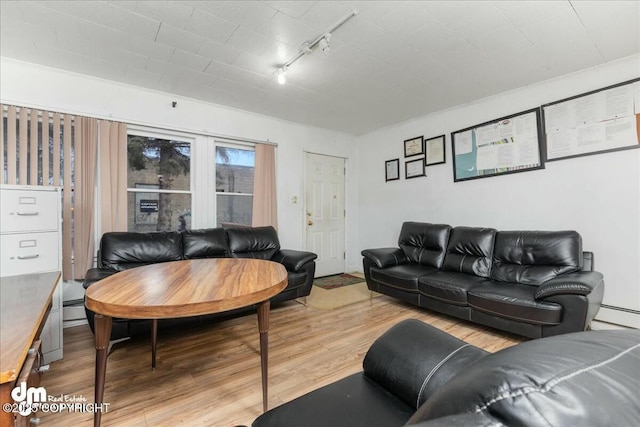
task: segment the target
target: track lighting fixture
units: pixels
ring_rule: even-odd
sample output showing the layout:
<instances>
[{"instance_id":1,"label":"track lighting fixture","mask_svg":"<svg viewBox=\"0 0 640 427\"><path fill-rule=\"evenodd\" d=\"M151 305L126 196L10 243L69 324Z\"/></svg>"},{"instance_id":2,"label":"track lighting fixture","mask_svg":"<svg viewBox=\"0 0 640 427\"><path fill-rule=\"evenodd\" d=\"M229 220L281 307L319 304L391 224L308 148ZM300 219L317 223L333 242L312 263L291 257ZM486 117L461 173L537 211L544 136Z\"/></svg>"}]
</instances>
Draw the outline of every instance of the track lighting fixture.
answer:
<instances>
[{"instance_id":1,"label":"track lighting fixture","mask_svg":"<svg viewBox=\"0 0 640 427\"><path fill-rule=\"evenodd\" d=\"M331 33L326 33L323 38L320 40L318 45L322 52L326 53L330 51L330 46L329 44L331 36Z\"/></svg>"},{"instance_id":2,"label":"track lighting fixture","mask_svg":"<svg viewBox=\"0 0 640 427\"><path fill-rule=\"evenodd\" d=\"M340 27L357 14L357 11L353 11L348 15L326 32L316 38L312 41L303 43L299 49L298 53L286 62L278 67L275 73L277 76L277 80L279 84L284 84L286 81L285 75L288 68L299 59L306 54L312 53L313 49L317 46L321 51L326 53L330 51L330 40L333 32L334 32Z\"/></svg>"},{"instance_id":3,"label":"track lighting fixture","mask_svg":"<svg viewBox=\"0 0 640 427\"><path fill-rule=\"evenodd\" d=\"M282 66L284 67L279 68L277 72L277 80L280 85L281 83L281 85L286 83L286 76L285 78L286 71L286 67Z\"/></svg>"}]
</instances>

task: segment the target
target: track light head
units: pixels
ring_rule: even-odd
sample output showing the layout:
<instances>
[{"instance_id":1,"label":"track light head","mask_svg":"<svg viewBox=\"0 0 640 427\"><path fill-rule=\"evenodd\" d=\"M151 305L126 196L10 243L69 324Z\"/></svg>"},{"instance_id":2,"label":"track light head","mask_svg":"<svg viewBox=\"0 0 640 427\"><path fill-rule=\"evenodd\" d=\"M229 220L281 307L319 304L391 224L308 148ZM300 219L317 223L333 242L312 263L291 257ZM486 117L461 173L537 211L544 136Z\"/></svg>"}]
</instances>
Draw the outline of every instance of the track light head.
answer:
<instances>
[{"instance_id":1,"label":"track light head","mask_svg":"<svg viewBox=\"0 0 640 427\"><path fill-rule=\"evenodd\" d=\"M286 83L286 78L285 76L286 72L286 68L284 67L280 67L277 72L277 79L278 83L282 85Z\"/></svg>"},{"instance_id":2,"label":"track light head","mask_svg":"<svg viewBox=\"0 0 640 427\"><path fill-rule=\"evenodd\" d=\"M324 35L324 36L319 42L319 48L320 48L322 52L326 53L330 51L330 44L329 44L331 36L331 32Z\"/></svg>"}]
</instances>

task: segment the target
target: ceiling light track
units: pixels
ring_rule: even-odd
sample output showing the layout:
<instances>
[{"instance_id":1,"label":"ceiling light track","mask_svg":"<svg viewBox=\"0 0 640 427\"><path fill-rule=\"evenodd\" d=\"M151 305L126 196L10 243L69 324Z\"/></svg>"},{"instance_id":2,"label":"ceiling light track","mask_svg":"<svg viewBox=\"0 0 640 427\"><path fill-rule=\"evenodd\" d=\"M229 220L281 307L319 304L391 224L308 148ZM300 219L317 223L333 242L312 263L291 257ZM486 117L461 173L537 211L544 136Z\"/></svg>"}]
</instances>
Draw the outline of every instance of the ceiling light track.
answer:
<instances>
[{"instance_id":1,"label":"ceiling light track","mask_svg":"<svg viewBox=\"0 0 640 427\"><path fill-rule=\"evenodd\" d=\"M276 72L278 83L283 84L286 82L285 75L289 67L306 54L310 54L317 45L323 52L327 52L331 49L329 43L333 32L334 32L352 18L357 15L357 11L353 11L348 15L328 30L317 37L312 41L303 43L297 54L277 68Z\"/></svg>"}]
</instances>

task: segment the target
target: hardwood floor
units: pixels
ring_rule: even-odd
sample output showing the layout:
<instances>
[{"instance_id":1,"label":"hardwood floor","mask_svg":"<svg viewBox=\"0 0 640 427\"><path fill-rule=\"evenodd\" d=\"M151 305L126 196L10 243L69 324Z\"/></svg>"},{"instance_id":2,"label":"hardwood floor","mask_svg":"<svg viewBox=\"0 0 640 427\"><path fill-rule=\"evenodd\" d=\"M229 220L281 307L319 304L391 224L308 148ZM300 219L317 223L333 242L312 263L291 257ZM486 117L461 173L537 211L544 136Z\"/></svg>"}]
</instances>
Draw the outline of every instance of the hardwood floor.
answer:
<instances>
[{"instance_id":1,"label":"hardwood floor","mask_svg":"<svg viewBox=\"0 0 640 427\"><path fill-rule=\"evenodd\" d=\"M229 427L239 425L249 425L262 411L259 347L256 314L176 331L159 331L157 369L151 370L150 338L143 337L116 344L108 358L104 402L109 403L109 411L102 416L102 426L204 426ZM365 353L373 341L391 326L404 319L416 318L441 329L467 342L493 352L525 340L520 337L510 335L414 307L385 296L332 310L317 310L292 301L272 308L271 316L269 358L269 408L273 407L360 370ZM87 325L77 327L65 329L63 360L51 364L50 371L44 375L42 384L49 395L93 403L95 354L93 335ZM67 412L55 414L39 412L42 424L50 426L92 426L92 414Z\"/></svg>"}]
</instances>

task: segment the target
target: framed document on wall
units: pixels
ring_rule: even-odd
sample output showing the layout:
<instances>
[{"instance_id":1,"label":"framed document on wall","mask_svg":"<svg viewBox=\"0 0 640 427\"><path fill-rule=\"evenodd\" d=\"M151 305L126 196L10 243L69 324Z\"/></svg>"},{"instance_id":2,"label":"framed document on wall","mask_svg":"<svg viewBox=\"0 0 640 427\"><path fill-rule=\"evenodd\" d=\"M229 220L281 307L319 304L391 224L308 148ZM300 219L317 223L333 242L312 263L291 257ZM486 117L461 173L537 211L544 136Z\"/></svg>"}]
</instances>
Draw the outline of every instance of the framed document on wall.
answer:
<instances>
[{"instance_id":1,"label":"framed document on wall","mask_svg":"<svg viewBox=\"0 0 640 427\"><path fill-rule=\"evenodd\" d=\"M423 136L413 138L404 141L404 158L408 157L420 155L424 154Z\"/></svg>"},{"instance_id":2,"label":"framed document on wall","mask_svg":"<svg viewBox=\"0 0 640 427\"><path fill-rule=\"evenodd\" d=\"M540 109L536 108L457 131L451 133L453 160L454 182L495 176L544 168L540 120Z\"/></svg>"},{"instance_id":3,"label":"framed document on wall","mask_svg":"<svg viewBox=\"0 0 640 427\"><path fill-rule=\"evenodd\" d=\"M405 162L405 179L409 179L418 177L425 176L425 167L424 158L413 160Z\"/></svg>"},{"instance_id":4,"label":"framed document on wall","mask_svg":"<svg viewBox=\"0 0 640 427\"><path fill-rule=\"evenodd\" d=\"M399 172L399 159L393 159L385 161L385 182L389 181L398 180L400 179Z\"/></svg>"},{"instance_id":5,"label":"framed document on wall","mask_svg":"<svg viewBox=\"0 0 640 427\"><path fill-rule=\"evenodd\" d=\"M546 156L547 161L558 160L635 148L640 148L640 78L551 103L542 106Z\"/></svg>"},{"instance_id":6,"label":"framed document on wall","mask_svg":"<svg viewBox=\"0 0 640 427\"><path fill-rule=\"evenodd\" d=\"M425 166L428 166L445 163L445 135L440 136L428 139L425 139Z\"/></svg>"}]
</instances>

